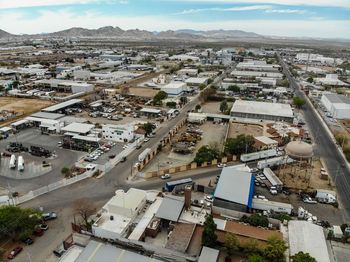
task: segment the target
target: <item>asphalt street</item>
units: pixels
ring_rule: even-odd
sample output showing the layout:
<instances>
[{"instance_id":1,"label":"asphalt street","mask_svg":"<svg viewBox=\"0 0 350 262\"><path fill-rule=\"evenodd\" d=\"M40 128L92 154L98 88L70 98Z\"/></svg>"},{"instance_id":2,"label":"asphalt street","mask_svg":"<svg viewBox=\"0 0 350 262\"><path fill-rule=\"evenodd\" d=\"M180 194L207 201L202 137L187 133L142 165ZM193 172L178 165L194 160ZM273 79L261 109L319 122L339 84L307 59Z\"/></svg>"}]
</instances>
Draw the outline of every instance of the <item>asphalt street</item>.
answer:
<instances>
[{"instance_id":1,"label":"asphalt street","mask_svg":"<svg viewBox=\"0 0 350 262\"><path fill-rule=\"evenodd\" d=\"M321 120L318 118L317 114L310 103L306 103L302 108L305 119L315 140L315 155L323 159L326 165L326 167L336 186L338 193L338 197L340 197L342 207L344 211L344 219L348 221L350 218L350 173L347 166L348 165L338 150L337 146L329 135ZM280 59L283 70L290 83L291 87L295 89L295 94L300 97L302 97L307 101L307 97L289 71L288 67L282 59Z\"/></svg>"}]
</instances>

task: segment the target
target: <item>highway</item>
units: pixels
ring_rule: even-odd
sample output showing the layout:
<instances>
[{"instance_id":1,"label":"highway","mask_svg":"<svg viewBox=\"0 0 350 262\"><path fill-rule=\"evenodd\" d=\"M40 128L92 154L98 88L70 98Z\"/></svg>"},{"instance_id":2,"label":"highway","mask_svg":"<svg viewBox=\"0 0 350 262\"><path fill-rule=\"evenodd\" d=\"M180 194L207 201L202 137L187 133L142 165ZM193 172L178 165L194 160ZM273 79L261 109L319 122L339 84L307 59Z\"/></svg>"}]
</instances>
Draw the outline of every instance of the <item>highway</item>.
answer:
<instances>
[{"instance_id":1,"label":"highway","mask_svg":"<svg viewBox=\"0 0 350 262\"><path fill-rule=\"evenodd\" d=\"M315 141L314 151L315 149L315 155L323 159L327 169L336 186L338 194L338 198L340 198L341 206L343 210L344 220L347 221L350 219L350 172L344 159L338 150L337 146L327 131L322 122L318 117L311 103L306 102L302 109L305 120ZM284 72L291 86L295 91L296 95L303 98L307 101L308 100L305 93L301 89L299 85L291 74L288 67L281 57L279 57Z\"/></svg>"}]
</instances>

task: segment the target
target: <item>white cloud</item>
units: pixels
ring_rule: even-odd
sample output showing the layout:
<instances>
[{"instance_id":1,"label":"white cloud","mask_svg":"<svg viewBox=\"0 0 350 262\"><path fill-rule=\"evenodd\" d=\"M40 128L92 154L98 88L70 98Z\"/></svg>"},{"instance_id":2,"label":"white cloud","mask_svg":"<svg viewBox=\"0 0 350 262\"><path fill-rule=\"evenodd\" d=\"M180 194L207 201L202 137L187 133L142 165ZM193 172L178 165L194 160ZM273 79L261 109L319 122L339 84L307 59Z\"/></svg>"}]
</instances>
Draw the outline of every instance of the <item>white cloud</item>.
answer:
<instances>
[{"instance_id":1,"label":"white cloud","mask_svg":"<svg viewBox=\"0 0 350 262\"><path fill-rule=\"evenodd\" d=\"M349 38L350 20L282 20L278 21L272 20L227 20L223 21L219 20L203 22L190 21L185 19L178 19L178 17L160 16L142 16L138 17L126 16L107 16L104 14L94 12L78 13L66 9L55 12L51 11L41 11L40 15L34 18L27 17L24 13L18 12L6 12L0 13L0 24L2 29L12 33L37 33L58 31L72 27L96 28L104 26L119 26L124 29L133 29L138 28L153 31L167 30L171 29L173 30L187 28L198 30L231 29L237 29L254 32L266 35L293 36L324 37L334 38L336 37Z\"/></svg>"},{"instance_id":2,"label":"white cloud","mask_svg":"<svg viewBox=\"0 0 350 262\"><path fill-rule=\"evenodd\" d=\"M227 8L213 7L215 8L208 8L188 9L184 10L174 14L178 14L182 15L198 13L205 12L231 12L250 11L257 11L262 10L266 12L267 13L275 13L296 14L301 14L306 13L306 10L294 9L277 9L275 8L271 5L252 5L248 6L244 6Z\"/></svg>"},{"instance_id":3,"label":"white cloud","mask_svg":"<svg viewBox=\"0 0 350 262\"><path fill-rule=\"evenodd\" d=\"M120 1L116 0L0 0L0 9L20 8L27 7L51 6L67 5L76 4L80 4L99 3L111 3L115 2L118 3L125 4L129 1L123 0Z\"/></svg>"},{"instance_id":4,"label":"white cloud","mask_svg":"<svg viewBox=\"0 0 350 262\"><path fill-rule=\"evenodd\" d=\"M292 9L272 9L270 10L265 10L266 13L275 13L292 14L302 14L306 13L306 10Z\"/></svg>"},{"instance_id":5,"label":"white cloud","mask_svg":"<svg viewBox=\"0 0 350 262\"><path fill-rule=\"evenodd\" d=\"M183 2L196 2L200 3L231 4L273 4L280 5L301 6L322 6L331 7L329 6L337 7L350 8L350 1L348 0L294 0L164 0L162 1Z\"/></svg>"}]
</instances>

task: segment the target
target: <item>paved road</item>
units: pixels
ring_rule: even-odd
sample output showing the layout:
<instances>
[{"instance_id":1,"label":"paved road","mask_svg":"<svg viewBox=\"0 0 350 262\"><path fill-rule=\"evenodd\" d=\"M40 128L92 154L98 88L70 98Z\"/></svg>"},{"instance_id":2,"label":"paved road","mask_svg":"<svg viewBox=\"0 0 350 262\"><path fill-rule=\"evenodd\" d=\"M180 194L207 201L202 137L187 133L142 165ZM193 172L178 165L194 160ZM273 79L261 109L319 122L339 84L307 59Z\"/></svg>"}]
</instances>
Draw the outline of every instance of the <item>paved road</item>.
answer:
<instances>
[{"instance_id":1,"label":"paved road","mask_svg":"<svg viewBox=\"0 0 350 262\"><path fill-rule=\"evenodd\" d=\"M346 163L338 150L337 146L329 135L321 120L317 116L317 114L310 103L306 103L303 108L303 113L306 121L315 140L315 154L324 160L325 163L330 175L335 183L344 211L344 218L346 222L350 219L350 173L347 167L347 163ZM281 59L280 59L283 70L290 83L292 88L295 90L295 94L307 100L305 93L301 91L300 87L290 72L285 62Z\"/></svg>"}]
</instances>

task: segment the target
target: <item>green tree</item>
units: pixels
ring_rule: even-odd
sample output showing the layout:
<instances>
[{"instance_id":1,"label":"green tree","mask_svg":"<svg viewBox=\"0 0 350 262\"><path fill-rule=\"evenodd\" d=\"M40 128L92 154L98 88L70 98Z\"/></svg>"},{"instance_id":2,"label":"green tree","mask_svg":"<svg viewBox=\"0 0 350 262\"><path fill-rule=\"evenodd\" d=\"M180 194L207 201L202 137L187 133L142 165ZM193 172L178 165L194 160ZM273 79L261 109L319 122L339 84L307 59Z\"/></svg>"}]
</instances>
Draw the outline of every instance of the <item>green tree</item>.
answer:
<instances>
[{"instance_id":1,"label":"green tree","mask_svg":"<svg viewBox=\"0 0 350 262\"><path fill-rule=\"evenodd\" d=\"M254 137L250 135L241 134L234 138L229 138L226 140L225 147L225 152L229 154L236 155L240 155L240 154L253 152L254 148L253 146L255 142Z\"/></svg>"},{"instance_id":2,"label":"green tree","mask_svg":"<svg viewBox=\"0 0 350 262\"><path fill-rule=\"evenodd\" d=\"M195 107L195 111L197 111L197 112L201 109L201 105L199 104L198 103Z\"/></svg>"},{"instance_id":3,"label":"green tree","mask_svg":"<svg viewBox=\"0 0 350 262\"><path fill-rule=\"evenodd\" d=\"M228 233L225 235L225 239L224 246L226 251L229 256L231 256L236 252L239 250L239 241L237 237L233 234L232 233Z\"/></svg>"},{"instance_id":4,"label":"green tree","mask_svg":"<svg viewBox=\"0 0 350 262\"><path fill-rule=\"evenodd\" d=\"M163 91L159 91L154 97L153 99L157 101L160 101L165 99L169 96L168 95L167 93Z\"/></svg>"},{"instance_id":5,"label":"green tree","mask_svg":"<svg viewBox=\"0 0 350 262\"><path fill-rule=\"evenodd\" d=\"M186 96L182 96L181 98L180 96L180 101L182 104L186 104L188 102L188 98Z\"/></svg>"},{"instance_id":6,"label":"green tree","mask_svg":"<svg viewBox=\"0 0 350 262\"><path fill-rule=\"evenodd\" d=\"M210 247L214 247L217 239L217 235L215 233L217 226L214 222L213 217L210 213L206 218L206 220L204 223L204 227L202 235L202 245L205 246Z\"/></svg>"},{"instance_id":7,"label":"green tree","mask_svg":"<svg viewBox=\"0 0 350 262\"><path fill-rule=\"evenodd\" d=\"M142 128L146 131L146 135L148 135L152 133L155 128L155 125L153 123L147 122L148 123L144 123L142 127L144 127Z\"/></svg>"},{"instance_id":8,"label":"green tree","mask_svg":"<svg viewBox=\"0 0 350 262\"><path fill-rule=\"evenodd\" d=\"M216 90L213 88L207 88L202 91L201 92L199 96L199 100L202 102L206 102L210 96L212 96L216 94Z\"/></svg>"},{"instance_id":9,"label":"green tree","mask_svg":"<svg viewBox=\"0 0 350 262\"><path fill-rule=\"evenodd\" d=\"M247 262L267 262L262 256L255 254L248 256Z\"/></svg>"},{"instance_id":10,"label":"green tree","mask_svg":"<svg viewBox=\"0 0 350 262\"><path fill-rule=\"evenodd\" d=\"M240 88L236 85L230 85L228 88L228 90L236 93L240 92Z\"/></svg>"},{"instance_id":11,"label":"green tree","mask_svg":"<svg viewBox=\"0 0 350 262\"><path fill-rule=\"evenodd\" d=\"M285 261L284 251L285 252L287 248L287 247L284 241L283 240L276 237L272 237L268 239L267 244L263 252L264 256L268 261L275 262L281 262Z\"/></svg>"},{"instance_id":12,"label":"green tree","mask_svg":"<svg viewBox=\"0 0 350 262\"><path fill-rule=\"evenodd\" d=\"M253 214L250 216L243 215L241 219L239 220L242 222L247 223L251 225L256 227L260 226L263 227L268 227L269 222L267 217L263 215L256 213L257 214Z\"/></svg>"},{"instance_id":13,"label":"green tree","mask_svg":"<svg viewBox=\"0 0 350 262\"><path fill-rule=\"evenodd\" d=\"M219 157L219 152L215 149L208 146L202 146L198 151L194 159L194 162L201 164L205 162L209 162Z\"/></svg>"},{"instance_id":14,"label":"green tree","mask_svg":"<svg viewBox=\"0 0 350 262\"><path fill-rule=\"evenodd\" d=\"M348 137L344 136L346 135L337 134L335 137L336 140L339 145L343 147L345 145L348 143Z\"/></svg>"},{"instance_id":15,"label":"green tree","mask_svg":"<svg viewBox=\"0 0 350 262\"><path fill-rule=\"evenodd\" d=\"M261 253L261 249L260 249L258 241L255 239L251 239L247 241L242 247L243 248L245 253L250 254L257 254Z\"/></svg>"},{"instance_id":16,"label":"green tree","mask_svg":"<svg viewBox=\"0 0 350 262\"><path fill-rule=\"evenodd\" d=\"M289 87L289 81L286 79L282 80L279 82L279 85L285 87Z\"/></svg>"},{"instance_id":17,"label":"green tree","mask_svg":"<svg viewBox=\"0 0 350 262\"><path fill-rule=\"evenodd\" d=\"M228 105L226 100L223 100L220 104L220 108L219 108L222 113L225 113L228 109Z\"/></svg>"},{"instance_id":18,"label":"green tree","mask_svg":"<svg viewBox=\"0 0 350 262\"><path fill-rule=\"evenodd\" d=\"M68 167L64 167L61 169L61 173L66 177L70 176L71 173L69 168Z\"/></svg>"},{"instance_id":19,"label":"green tree","mask_svg":"<svg viewBox=\"0 0 350 262\"><path fill-rule=\"evenodd\" d=\"M316 262L316 259L309 255L311 254L307 253L304 253L300 251L301 252L299 252L293 256L291 257L292 261L293 262Z\"/></svg>"},{"instance_id":20,"label":"green tree","mask_svg":"<svg viewBox=\"0 0 350 262\"><path fill-rule=\"evenodd\" d=\"M41 221L41 214L31 209L24 209L19 207L13 206L0 206L0 240L11 239L16 241L28 236L32 234L36 225Z\"/></svg>"},{"instance_id":21,"label":"green tree","mask_svg":"<svg viewBox=\"0 0 350 262\"><path fill-rule=\"evenodd\" d=\"M294 97L293 98L293 103L297 108L301 108L305 103L306 102L303 98L296 96Z\"/></svg>"},{"instance_id":22,"label":"green tree","mask_svg":"<svg viewBox=\"0 0 350 262\"><path fill-rule=\"evenodd\" d=\"M166 103L166 106L172 108L176 108L177 103L173 101L170 101Z\"/></svg>"},{"instance_id":23,"label":"green tree","mask_svg":"<svg viewBox=\"0 0 350 262\"><path fill-rule=\"evenodd\" d=\"M313 83L314 80L313 77L309 77L309 79L308 77L306 81L310 83Z\"/></svg>"},{"instance_id":24,"label":"green tree","mask_svg":"<svg viewBox=\"0 0 350 262\"><path fill-rule=\"evenodd\" d=\"M343 151L344 154L348 162L350 162L350 147L346 147L348 148L344 148Z\"/></svg>"},{"instance_id":25,"label":"green tree","mask_svg":"<svg viewBox=\"0 0 350 262\"><path fill-rule=\"evenodd\" d=\"M200 84L199 87L200 90L202 90L206 88L206 85L204 84Z\"/></svg>"}]
</instances>

